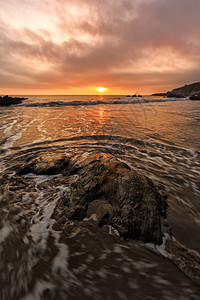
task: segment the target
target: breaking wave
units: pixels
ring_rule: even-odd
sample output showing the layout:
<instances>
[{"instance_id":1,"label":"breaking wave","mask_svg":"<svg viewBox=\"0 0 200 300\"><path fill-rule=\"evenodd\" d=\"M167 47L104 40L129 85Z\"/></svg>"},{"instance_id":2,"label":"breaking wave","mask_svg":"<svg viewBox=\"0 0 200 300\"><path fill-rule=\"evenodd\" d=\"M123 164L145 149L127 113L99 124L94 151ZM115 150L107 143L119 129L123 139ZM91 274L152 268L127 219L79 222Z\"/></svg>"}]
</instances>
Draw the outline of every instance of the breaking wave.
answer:
<instances>
[{"instance_id":1,"label":"breaking wave","mask_svg":"<svg viewBox=\"0 0 200 300\"><path fill-rule=\"evenodd\" d=\"M42 102L28 103L24 103L17 106L34 107L48 107L67 106L85 106L104 105L111 105L124 104L122 105L131 104L140 104L149 103L160 102L179 101L189 101L189 98L178 98L180 99L174 98L168 98L164 99L163 98L159 99L141 99L127 100L121 99L107 100L84 101L71 101L67 102L63 101L58 101Z\"/></svg>"}]
</instances>

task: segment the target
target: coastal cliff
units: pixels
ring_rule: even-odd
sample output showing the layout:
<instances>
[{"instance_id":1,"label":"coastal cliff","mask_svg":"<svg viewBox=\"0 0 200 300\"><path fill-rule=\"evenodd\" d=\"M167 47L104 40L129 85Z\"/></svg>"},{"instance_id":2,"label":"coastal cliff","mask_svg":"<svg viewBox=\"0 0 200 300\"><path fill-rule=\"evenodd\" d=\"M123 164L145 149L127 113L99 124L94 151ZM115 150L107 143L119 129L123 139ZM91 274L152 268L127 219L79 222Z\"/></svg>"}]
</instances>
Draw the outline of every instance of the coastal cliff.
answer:
<instances>
[{"instance_id":1,"label":"coastal cliff","mask_svg":"<svg viewBox=\"0 0 200 300\"><path fill-rule=\"evenodd\" d=\"M181 94L185 97L189 97L196 94L200 94L200 82L195 82L197 83L188 84L190 85L185 85L181 87L173 89L172 92L172 93L177 94Z\"/></svg>"},{"instance_id":2,"label":"coastal cliff","mask_svg":"<svg viewBox=\"0 0 200 300\"><path fill-rule=\"evenodd\" d=\"M194 97L194 94L198 99L200 96L200 82L195 82L197 83L188 84L190 85L185 85L181 87L176 88L171 91L169 91L165 93L157 93L151 95L155 96L163 96L171 98L172 97L179 98Z\"/></svg>"}]
</instances>

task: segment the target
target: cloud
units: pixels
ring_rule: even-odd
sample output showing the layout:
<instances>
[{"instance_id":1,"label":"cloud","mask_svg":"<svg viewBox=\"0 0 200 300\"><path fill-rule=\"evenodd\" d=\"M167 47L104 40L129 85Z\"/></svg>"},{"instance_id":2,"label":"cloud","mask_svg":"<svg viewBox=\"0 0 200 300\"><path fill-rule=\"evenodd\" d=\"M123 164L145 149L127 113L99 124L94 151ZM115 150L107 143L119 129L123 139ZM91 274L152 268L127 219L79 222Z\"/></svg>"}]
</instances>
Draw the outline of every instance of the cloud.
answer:
<instances>
[{"instance_id":1,"label":"cloud","mask_svg":"<svg viewBox=\"0 0 200 300\"><path fill-rule=\"evenodd\" d=\"M139 0L135 1L127 0L109 0L105 1L89 0L82 1L78 0L53 0L33 1L21 0L17 2L13 0L9 0L0 3L0 63L1 67L0 80L0 88L44 89L71 88L95 86L102 82L114 89L130 90L138 87L149 87L155 90L166 87L173 87L177 85L199 80L200 58L200 21L199 17L200 1L196 0Z\"/></svg>"}]
</instances>

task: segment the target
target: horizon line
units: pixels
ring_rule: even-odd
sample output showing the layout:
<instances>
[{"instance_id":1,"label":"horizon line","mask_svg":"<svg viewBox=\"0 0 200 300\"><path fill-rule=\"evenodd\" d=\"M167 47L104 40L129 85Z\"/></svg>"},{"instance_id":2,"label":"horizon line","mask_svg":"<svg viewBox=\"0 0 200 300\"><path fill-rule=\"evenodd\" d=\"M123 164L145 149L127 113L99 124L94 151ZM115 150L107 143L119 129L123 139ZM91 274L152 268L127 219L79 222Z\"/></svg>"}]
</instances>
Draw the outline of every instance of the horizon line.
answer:
<instances>
[{"instance_id":1,"label":"horizon line","mask_svg":"<svg viewBox=\"0 0 200 300\"><path fill-rule=\"evenodd\" d=\"M7 96L5 95L12 96L129 96L136 95L134 94L0 94L0 96ZM145 96L152 95L152 94L135 94L138 95Z\"/></svg>"}]
</instances>

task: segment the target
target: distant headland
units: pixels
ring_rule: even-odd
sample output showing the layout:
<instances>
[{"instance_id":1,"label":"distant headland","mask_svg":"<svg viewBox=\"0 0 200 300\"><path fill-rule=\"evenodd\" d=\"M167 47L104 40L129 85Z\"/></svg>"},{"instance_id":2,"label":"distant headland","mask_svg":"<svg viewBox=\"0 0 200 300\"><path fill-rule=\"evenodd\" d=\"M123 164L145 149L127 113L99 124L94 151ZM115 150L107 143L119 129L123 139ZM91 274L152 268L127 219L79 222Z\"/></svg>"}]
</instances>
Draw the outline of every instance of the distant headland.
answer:
<instances>
[{"instance_id":1,"label":"distant headland","mask_svg":"<svg viewBox=\"0 0 200 300\"><path fill-rule=\"evenodd\" d=\"M157 93L151 95L153 96L162 96L170 98L184 98L188 97L192 100L200 100L200 82L196 82L191 84L182 86L183 87L176 88L171 91L170 91L163 93Z\"/></svg>"}]
</instances>

